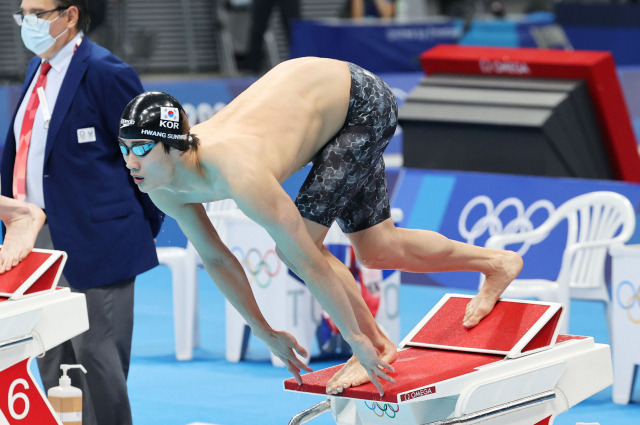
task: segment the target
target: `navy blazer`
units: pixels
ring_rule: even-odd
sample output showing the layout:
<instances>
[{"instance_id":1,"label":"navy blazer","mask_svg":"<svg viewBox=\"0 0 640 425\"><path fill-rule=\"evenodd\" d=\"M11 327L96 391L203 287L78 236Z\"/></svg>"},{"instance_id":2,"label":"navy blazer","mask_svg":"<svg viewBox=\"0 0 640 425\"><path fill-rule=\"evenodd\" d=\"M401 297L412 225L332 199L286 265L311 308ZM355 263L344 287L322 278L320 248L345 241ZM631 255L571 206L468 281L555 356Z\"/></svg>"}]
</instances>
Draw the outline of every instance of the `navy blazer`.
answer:
<instances>
[{"instance_id":1,"label":"navy blazer","mask_svg":"<svg viewBox=\"0 0 640 425\"><path fill-rule=\"evenodd\" d=\"M46 143L43 176L43 189L46 212L54 248L68 253L68 260L63 273L73 288L82 289L107 285L131 278L158 265L154 241L164 217L145 194L140 193L130 176L118 147L117 138L121 113L130 100L143 91L141 82L134 70L108 51L92 42L85 36L72 58L53 109ZM17 111L13 115L2 158L1 167L2 195L12 197L12 179L16 149L13 125ZM39 57L35 57L28 65L21 101L41 61ZM78 129L95 128L96 142L79 143Z\"/></svg>"}]
</instances>

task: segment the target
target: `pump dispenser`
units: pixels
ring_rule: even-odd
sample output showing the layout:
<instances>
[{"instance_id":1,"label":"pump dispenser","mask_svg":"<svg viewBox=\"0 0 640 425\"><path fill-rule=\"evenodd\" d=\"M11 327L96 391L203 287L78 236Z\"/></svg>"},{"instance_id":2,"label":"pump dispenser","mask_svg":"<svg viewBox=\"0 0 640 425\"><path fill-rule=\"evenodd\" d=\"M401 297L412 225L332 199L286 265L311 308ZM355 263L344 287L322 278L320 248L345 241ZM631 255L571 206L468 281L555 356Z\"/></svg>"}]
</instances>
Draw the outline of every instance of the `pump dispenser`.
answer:
<instances>
[{"instance_id":1,"label":"pump dispenser","mask_svg":"<svg viewBox=\"0 0 640 425\"><path fill-rule=\"evenodd\" d=\"M68 370L74 368L78 368L87 373L86 369L81 365L73 365L61 364L62 375L59 380L59 386L50 388L47 393L48 398L51 405L55 411L59 416L60 421L65 425L82 425L82 391L78 388L71 386L71 380L67 374Z\"/></svg>"}]
</instances>

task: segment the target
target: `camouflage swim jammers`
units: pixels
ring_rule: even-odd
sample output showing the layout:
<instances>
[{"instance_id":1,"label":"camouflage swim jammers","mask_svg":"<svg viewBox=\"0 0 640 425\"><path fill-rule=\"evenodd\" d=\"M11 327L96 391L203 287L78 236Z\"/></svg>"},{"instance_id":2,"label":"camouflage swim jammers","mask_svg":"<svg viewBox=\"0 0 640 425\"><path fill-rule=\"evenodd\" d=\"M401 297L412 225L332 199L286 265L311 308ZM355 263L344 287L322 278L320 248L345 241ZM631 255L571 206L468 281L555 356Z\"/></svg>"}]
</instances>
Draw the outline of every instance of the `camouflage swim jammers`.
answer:
<instances>
[{"instance_id":1,"label":"camouflage swim jammers","mask_svg":"<svg viewBox=\"0 0 640 425\"><path fill-rule=\"evenodd\" d=\"M312 168L296 198L296 205L304 218L328 227L336 220L344 233L352 233L369 228L390 217L390 208L386 185L385 167L382 155L394 133L397 123L397 106L394 95L386 84L378 77L354 64L348 63L351 73L351 94L348 113L344 126L314 157Z\"/></svg>"}]
</instances>

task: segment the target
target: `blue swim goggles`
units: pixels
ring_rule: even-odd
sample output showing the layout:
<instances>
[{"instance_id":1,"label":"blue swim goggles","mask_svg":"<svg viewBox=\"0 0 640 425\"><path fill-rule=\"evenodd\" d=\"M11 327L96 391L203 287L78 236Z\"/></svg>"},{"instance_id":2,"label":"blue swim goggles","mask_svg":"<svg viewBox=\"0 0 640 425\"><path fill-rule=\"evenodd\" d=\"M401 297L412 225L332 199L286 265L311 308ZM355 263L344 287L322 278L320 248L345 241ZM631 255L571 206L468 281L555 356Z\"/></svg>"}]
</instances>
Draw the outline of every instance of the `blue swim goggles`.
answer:
<instances>
[{"instance_id":1,"label":"blue swim goggles","mask_svg":"<svg viewBox=\"0 0 640 425\"><path fill-rule=\"evenodd\" d=\"M142 157L148 154L150 151L158 142L154 141L145 144L133 146L129 149L123 142L119 142L119 146L122 154L124 155L128 155L130 151L138 157Z\"/></svg>"}]
</instances>

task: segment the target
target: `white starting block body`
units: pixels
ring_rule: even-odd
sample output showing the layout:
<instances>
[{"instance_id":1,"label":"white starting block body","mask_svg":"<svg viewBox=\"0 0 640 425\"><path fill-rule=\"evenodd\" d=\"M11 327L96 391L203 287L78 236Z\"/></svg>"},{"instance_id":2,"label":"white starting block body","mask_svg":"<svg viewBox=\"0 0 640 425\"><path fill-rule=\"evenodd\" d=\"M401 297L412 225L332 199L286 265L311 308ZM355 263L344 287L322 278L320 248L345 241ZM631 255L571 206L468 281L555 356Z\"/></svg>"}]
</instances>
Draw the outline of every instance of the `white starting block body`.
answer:
<instances>
[{"instance_id":1,"label":"white starting block body","mask_svg":"<svg viewBox=\"0 0 640 425\"><path fill-rule=\"evenodd\" d=\"M611 247L610 252L612 257L611 316L610 326L614 369L614 381L612 391L612 400L618 404L628 404L631 398L636 367L640 366L640 352L638 343L640 336L640 245L618 245Z\"/></svg>"},{"instance_id":2,"label":"white starting block body","mask_svg":"<svg viewBox=\"0 0 640 425\"><path fill-rule=\"evenodd\" d=\"M273 328L284 330L292 334L303 347L311 354L316 331L322 319L322 308L302 281L293 275L285 264L280 260L275 251L275 242L263 228L251 220L238 209L224 215L225 238L223 240L227 246L237 257L244 269L253 291L254 296L265 318ZM377 309L376 321L394 343L400 340L400 329L398 305L399 295L400 271L387 272L367 270L359 266L380 295L380 302ZM247 347L250 331L244 319L230 303L226 301L225 313L226 339L226 360L237 363L243 358ZM350 247L350 242L335 224L325 238L325 244L330 250L334 247ZM285 366L279 359L271 354L272 363L277 366Z\"/></svg>"},{"instance_id":3,"label":"white starting block body","mask_svg":"<svg viewBox=\"0 0 640 425\"><path fill-rule=\"evenodd\" d=\"M439 424L550 425L558 414L610 385L613 379L609 346L595 343L592 337L557 335L563 312L561 304L510 300L500 300L492 313L473 329L466 329L461 325L465 307L470 297L450 294L445 296L402 342L394 365L396 385L383 381L384 394L381 398L372 383L347 389L339 396L329 396L328 400L318 405L332 412L338 425L374 425L383 424L416 425ZM326 383L340 369L341 365L304 375L300 387L293 378L284 382L286 390L326 395ZM310 412L303 412L289 424L305 423L301 419Z\"/></svg>"},{"instance_id":4,"label":"white starting block body","mask_svg":"<svg viewBox=\"0 0 640 425\"><path fill-rule=\"evenodd\" d=\"M24 261L0 276L0 425L62 425L45 396L32 377L30 371L30 364L33 358L88 329L88 318L84 294L73 293L67 288L55 288L66 259L66 252L34 249Z\"/></svg>"}]
</instances>

